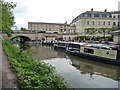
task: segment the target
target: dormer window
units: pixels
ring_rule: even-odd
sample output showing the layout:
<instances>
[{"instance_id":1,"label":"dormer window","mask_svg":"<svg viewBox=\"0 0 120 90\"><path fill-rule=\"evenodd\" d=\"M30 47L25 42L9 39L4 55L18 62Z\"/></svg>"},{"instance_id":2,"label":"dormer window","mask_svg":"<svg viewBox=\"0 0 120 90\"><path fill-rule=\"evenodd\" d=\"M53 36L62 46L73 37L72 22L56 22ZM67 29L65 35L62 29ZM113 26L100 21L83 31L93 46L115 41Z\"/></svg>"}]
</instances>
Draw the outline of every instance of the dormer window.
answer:
<instances>
[{"instance_id":1,"label":"dormer window","mask_svg":"<svg viewBox=\"0 0 120 90\"><path fill-rule=\"evenodd\" d=\"M113 16L113 18L116 18L116 16Z\"/></svg>"},{"instance_id":2,"label":"dormer window","mask_svg":"<svg viewBox=\"0 0 120 90\"><path fill-rule=\"evenodd\" d=\"M94 15L91 16L94 17Z\"/></svg>"},{"instance_id":3,"label":"dormer window","mask_svg":"<svg viewBox=\"0 0 120 90\"><path fill-rule=\"evenodd\" d=\"M87 17L87 14L83 15L86 17Z\"/></svg>"},{"instance_id":4,"label":"dormer window","mask_svg":"<svg viewBox=\"0 0 120 90\"><path fill-rule=\"evenodd\" d=\"M106 14L103 14L102 17L107 17Z\"/></svg>"},{"instance_id":5,"label":"dormer window","mask_svg":"<svg viewBox=\"0 0 120 90\"><path fill-rule=\"evenodd\" d=\"M95 14L94 17L99 17L99 14Z\"/></svg>"},{"instance_id":6,"label":"dormer window","mask_svg":"<svg viewBox=\"0 0 120 90\"><path fill-rule=\"evenodd\" d=\"M102 17L102 15L99 15L99 17Z\"/></svg>"}]
</instances>

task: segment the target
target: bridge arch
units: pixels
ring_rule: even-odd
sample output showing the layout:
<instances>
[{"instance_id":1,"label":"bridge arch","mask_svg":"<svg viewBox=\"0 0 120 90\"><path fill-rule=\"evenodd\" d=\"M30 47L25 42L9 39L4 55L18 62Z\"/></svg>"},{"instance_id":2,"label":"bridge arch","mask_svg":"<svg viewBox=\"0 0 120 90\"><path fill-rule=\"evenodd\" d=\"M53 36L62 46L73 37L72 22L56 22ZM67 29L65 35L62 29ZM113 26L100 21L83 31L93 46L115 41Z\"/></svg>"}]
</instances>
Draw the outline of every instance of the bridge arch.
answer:
<instances>
[{"instance_id":1,"label":"bridge arch","mask_svg":"<svg viewBox=\"0 0 120 90\"><path fill-rule=\"evenodd\" d=\"M11 38L12 42L15 38L21 38L23 42L24 41L30 41L31 39L29 37L21 35L17 35L19 36L15 36Z\"/></svg>"}]
</instances>

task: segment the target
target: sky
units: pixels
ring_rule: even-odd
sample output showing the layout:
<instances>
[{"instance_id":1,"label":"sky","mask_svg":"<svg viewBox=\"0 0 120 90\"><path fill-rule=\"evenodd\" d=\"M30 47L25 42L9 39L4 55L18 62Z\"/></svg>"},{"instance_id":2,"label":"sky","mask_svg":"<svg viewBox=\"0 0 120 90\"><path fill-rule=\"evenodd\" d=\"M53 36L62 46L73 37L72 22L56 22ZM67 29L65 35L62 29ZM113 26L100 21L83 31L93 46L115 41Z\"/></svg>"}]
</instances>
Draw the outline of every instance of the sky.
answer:
<instances>
[{"instance_id":1,"label":"sky","mask_svg":"<svg viewBox=\"0 0 120 90\"><path fill-rule=\"evenodd\" d=\"M15 19L16 24L15 24L18 28L23 27L28 28L28 22L40 22L57 23L65 23L67 21L68 24L71 23L72 19L73 19L80 14L86 11L90 11L92 7L94 11L105 11L103 10L107 9L107 11L118 11L118 3L120 0L4 0L4 1L17 3L17 7L14 9L14 13Z\"/></svg>"}]
</instances>

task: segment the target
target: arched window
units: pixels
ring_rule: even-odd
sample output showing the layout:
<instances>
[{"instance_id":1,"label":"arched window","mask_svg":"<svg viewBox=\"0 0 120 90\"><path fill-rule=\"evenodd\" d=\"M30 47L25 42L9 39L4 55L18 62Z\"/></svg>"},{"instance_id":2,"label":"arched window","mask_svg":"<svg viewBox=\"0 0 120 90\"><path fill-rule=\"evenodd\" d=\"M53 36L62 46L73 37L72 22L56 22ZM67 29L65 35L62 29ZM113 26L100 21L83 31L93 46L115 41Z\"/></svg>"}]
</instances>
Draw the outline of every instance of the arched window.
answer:
<instances>
[{"instance_id":1,"label":"arched window","mask_svg":"<svg viewBox=\"0 0 120 90\"><path fill-rule=\"evenodd\" d=\"M95 25L95 21L93 21L93 25Z\"/></svg>"},{"instance_id":2,"label":"arched window","mask_svg":"<svg viewBox=\"0 0 120 90\"><path fill-rule=\"evenodd\" d=\"M105 25L105 21L103 21L103 25Z\"/></svg>"},{"instance_id":3,"label":"arched window","mask_svg":"<svg viewBox=\"0 0 120 90\"><path fill-rule=\"evenodd\" d=\"M90 24L88 20L87 23L88 26Z\"/></svg>"},{"instance_id":4,"label":"arched window","mask_svg":"<svg viewBox=\"0 0 120 90\"><path fill-rule=\"evenodd\" d=\"M116 22L113 22L114 27L116 24Z\"/></svg>"},{"instance_id":5,"label":"arched window","mask_svg":"<svg viewBox=\"0 0 120 90\"><path fill-rule=\"evenodd\" d=\"M108 21L108 25L110 25L110 21Z\"/></svg>"}]
</instances>

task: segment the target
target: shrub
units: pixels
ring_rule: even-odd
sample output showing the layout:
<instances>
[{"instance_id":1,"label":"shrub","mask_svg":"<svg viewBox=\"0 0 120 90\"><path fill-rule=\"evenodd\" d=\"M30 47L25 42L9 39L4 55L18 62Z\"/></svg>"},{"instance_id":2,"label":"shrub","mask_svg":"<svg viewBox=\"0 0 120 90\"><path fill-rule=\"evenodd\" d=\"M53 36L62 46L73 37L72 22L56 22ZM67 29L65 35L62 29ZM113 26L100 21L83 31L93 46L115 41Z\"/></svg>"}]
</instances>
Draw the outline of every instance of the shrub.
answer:
<instances>
[{"instance_id":1,"label":"shrub","mask_svg":"<svg viewBox=\"0 0 120 90\"><path fill-rule=\"evenodd\" d=\"M35 60L31 57L29 56L25 53L24 52L20 53L20 49L14 46L10 43L6 41L3 41L3 46L4 50L7 55L9 59L12 70L14 71L17 76L18 79L17 79L20 89L28 88L43 89L41 88L45 89L46 88L50 90L50 89L53 90L61 90L66 89L66 82L65 84L64 79L55 72L55 68L50 65L47 64L43 62L39 62Z\"/></svg>"}]
</instances>

